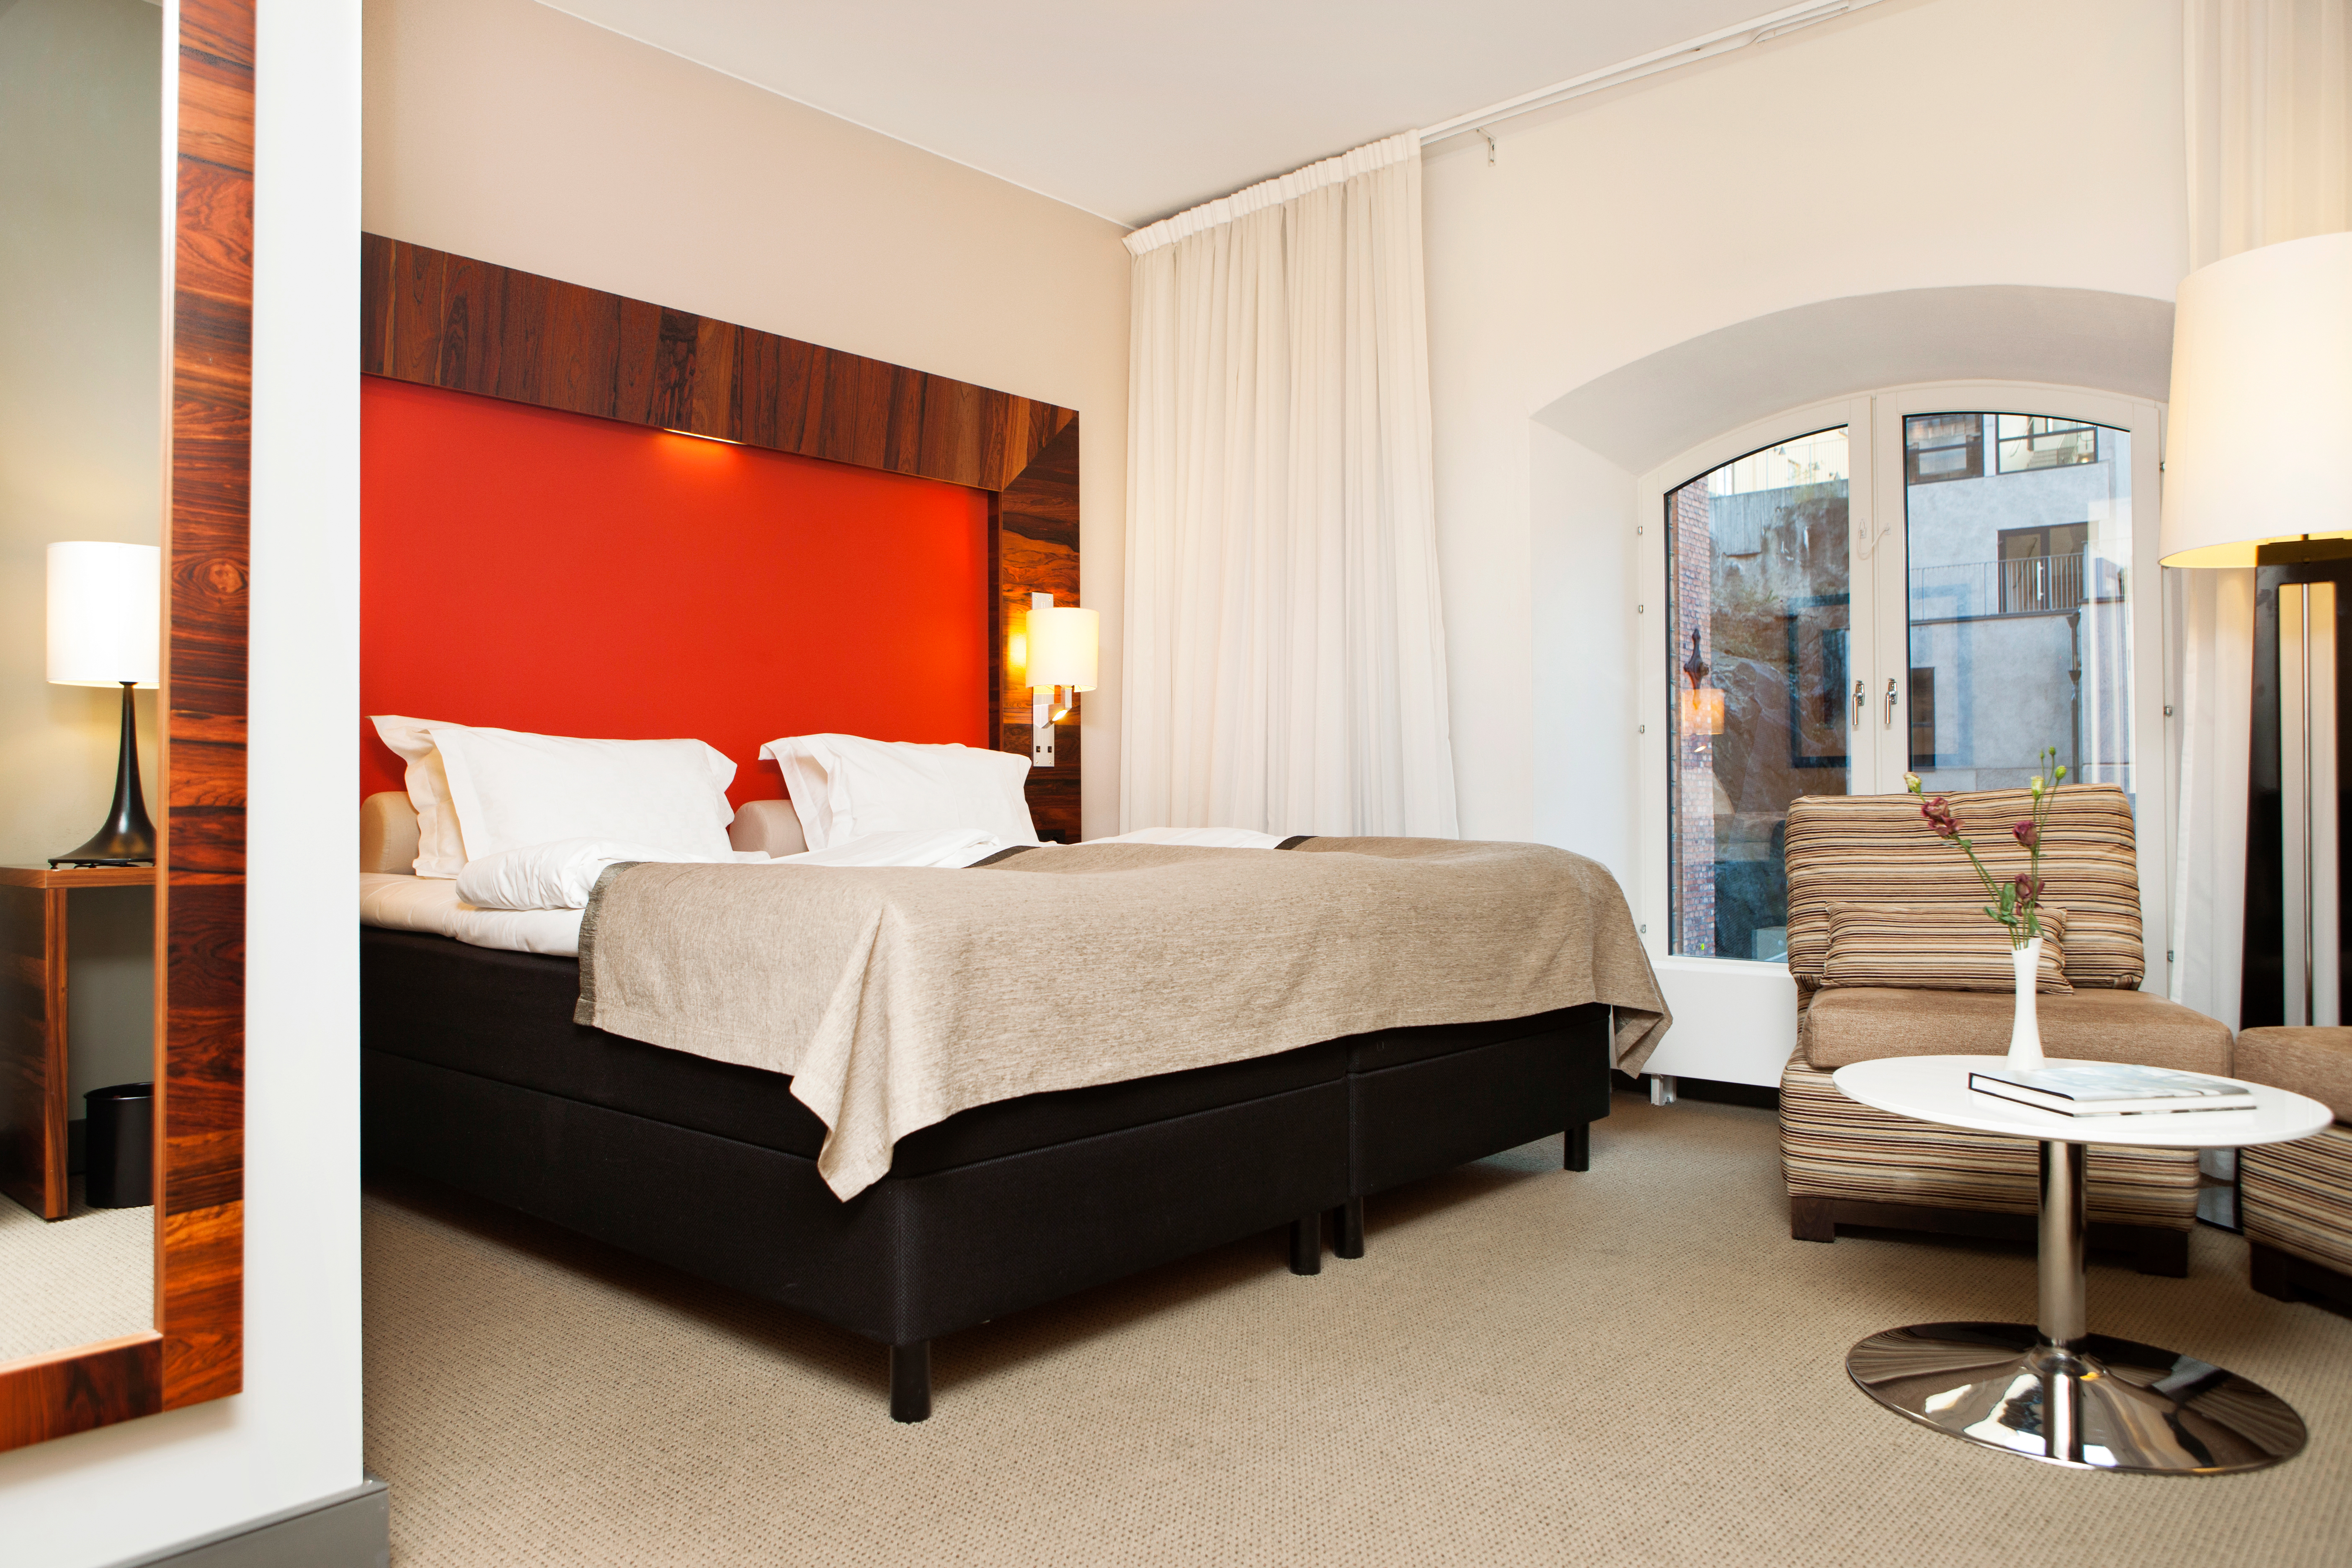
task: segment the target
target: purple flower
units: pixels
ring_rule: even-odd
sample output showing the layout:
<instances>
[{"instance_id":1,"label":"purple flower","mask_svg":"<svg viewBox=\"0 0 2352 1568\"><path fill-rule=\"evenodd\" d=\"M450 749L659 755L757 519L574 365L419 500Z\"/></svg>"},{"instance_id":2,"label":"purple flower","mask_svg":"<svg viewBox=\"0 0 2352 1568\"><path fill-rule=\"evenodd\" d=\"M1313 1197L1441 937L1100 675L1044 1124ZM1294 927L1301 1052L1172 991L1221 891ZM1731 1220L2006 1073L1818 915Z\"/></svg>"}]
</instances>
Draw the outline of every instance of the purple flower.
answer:
<instances>
[{"instance_id":1,"label":"purple flower","mask_svg":"<svg viewBox=\"0 0 2352 1568\"><path fill-rule=\"evenodd\" d=\"M2041 890L2039 883L2028 873L2018 873L2013 881L2017 906L2021 907L2032 901Z\"/></svg>"},{"instance_id":2,"label":"purple flower","mask_svg":"<svg viewBox=\"0 0 2352 1568\"><path fill-rule=\"evenodd\" d=\"M1921 807L1921 813L1930 827L1938 837L1948 840L1956 837L1959 830L1959 825L1950 810L1945 797L1937 796L1925 802Z\"/></svg>"},{"instance_id":3,"label":"purple flower","mask_svg":"<svg viewBox=\"0 0 2352 1568\"><path fill-rule=\"evenodd\" d=\"M2013 834L2021 847L2031 849L2034 847L2038 835L2035 825L2031 818L2018 821L2013 827Z\"/></svg>"}]
</instances>

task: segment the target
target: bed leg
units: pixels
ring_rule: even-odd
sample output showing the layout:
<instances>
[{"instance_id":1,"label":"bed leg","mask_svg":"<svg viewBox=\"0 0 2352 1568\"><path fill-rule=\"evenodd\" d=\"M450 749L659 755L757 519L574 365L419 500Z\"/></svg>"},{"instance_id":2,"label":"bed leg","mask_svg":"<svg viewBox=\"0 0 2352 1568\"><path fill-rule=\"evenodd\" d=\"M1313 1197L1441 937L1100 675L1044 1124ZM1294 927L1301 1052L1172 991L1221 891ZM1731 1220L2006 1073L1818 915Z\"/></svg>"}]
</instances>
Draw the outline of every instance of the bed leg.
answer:
<instances>
[{"instance_id":1,"label":"bed leg","mask_svg":"<svg viewBox=\"0 0 2352 1568\"><path fill-rule=\"evenodd\" d=\"M888 1350L889 1386L889 1410L891 1420L906 1424L926 1420L931 1413L930 1342L924 1341L907 1345L891 1345Z\"/></svg>"},{"instance_id":2,"label":"bed leg","mask_svg":"<svg viewBox=\"0 0 2352 1568\"><path fill-rule=\"evenodd\" d=\"M1591 1162L1591 1130L1589 1122L1569 1126L1565 1131L1563 1169L1571 1172L1589 1172Z\"/></svg>"},{"instance_id":3,"label":"bed leg","mask_svg":"<svg viewBox=\"0 0 2352 1568\"><path fill-rule=\"evenodd\" d=\"M1329 1211L1333 1226L1334 1255L1346 1260L1365 1257L1364 1221L1364 1199L1359 1196L1350 1198L1343 1205Z\"/></svg>"},{"instance_id":4,"label":"bed leg","mask_svg":"<svg viewBox=\"0 0 2352 1568\"><path fill-rule=\"evenodd\" d=\"M1296 1275L1315 1275L1320 1272L1322 1252L1321 1215L1318 1213L1291 1222L1290 1232L1289 1269Z\"/></svg>"}]
</instances>

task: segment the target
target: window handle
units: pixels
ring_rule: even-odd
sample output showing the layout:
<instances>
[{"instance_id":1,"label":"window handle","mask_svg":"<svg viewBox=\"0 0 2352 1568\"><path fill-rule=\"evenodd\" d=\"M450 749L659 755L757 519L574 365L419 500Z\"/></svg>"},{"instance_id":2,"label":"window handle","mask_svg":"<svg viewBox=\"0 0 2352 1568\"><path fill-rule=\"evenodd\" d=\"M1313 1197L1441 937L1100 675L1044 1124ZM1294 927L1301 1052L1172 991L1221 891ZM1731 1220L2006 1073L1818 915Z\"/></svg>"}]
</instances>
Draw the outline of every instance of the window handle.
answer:
<instances>
[{"instance_id":1,"label":"window handle","mask_svg":"<svg viewBox=\"0 0 2352 1568\"><path fill-rule=\"evenodd\" d=\"M1866 703L1866 693L1865 683L1858 678L1854 683L1853 697L1853 728L1858 730L1864 724Z\"/></svg>"},{"instance_id":2,"label":"window handle","mask_svg":"<svg viewBox=\"0 0 2352 1568\"><path fill-rule=\"evenodd\" d=\"M1885 726L1891 729L1895 721L1898 702L1897 692L1897 683L1895 678L1889 677L1885 698Z\"/></svg>"}]
</instances>

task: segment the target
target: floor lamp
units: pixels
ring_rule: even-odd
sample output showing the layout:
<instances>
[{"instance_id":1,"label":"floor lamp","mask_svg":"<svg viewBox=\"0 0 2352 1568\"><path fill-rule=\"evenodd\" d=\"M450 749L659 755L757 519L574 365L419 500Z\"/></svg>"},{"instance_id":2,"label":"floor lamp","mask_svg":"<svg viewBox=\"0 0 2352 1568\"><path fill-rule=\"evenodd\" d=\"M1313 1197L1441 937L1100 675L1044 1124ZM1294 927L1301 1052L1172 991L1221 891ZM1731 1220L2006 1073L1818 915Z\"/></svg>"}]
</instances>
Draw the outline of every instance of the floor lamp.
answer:
<instances>
[{"instance_id":1,"label":"floor lamp","mask_svg":"<svg viewBox=\"0 0 2352 1568\"><path fill-rule=\"evenodd\" d=\"M2183 280L2178 294L2159 549L2163 565L2187 568L2285 565L2352 559L2352 233L2336 233L2259 247L2204 268ZM2335 883L2334 584L2304 582L2281 588L2281 749L2284 790L2288 1023L2336 1022L2336 900L2315 893Z\"/></svg>"}]
</instances>

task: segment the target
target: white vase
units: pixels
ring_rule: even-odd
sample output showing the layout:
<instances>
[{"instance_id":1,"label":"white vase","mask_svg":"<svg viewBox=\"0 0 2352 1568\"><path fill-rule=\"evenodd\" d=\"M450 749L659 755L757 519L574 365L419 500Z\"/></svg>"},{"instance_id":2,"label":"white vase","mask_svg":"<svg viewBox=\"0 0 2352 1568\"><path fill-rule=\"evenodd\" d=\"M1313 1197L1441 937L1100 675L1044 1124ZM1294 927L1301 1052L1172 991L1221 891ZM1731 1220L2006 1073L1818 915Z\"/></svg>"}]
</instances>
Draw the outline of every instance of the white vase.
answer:
<instances>
[{"instance_id":1,"label":"white vase","mask_svg":"<svg viewBox=\"0 0 2352 1568\"><path fill-rule=\"evenodd\" d=\"M2046 1065L2038 1028L2036 1004L2039 963L2044 942L2037 936L2012 951L2015 997L2011 1035L2007 1054L2008 1067L2014 1071L2036 1071Z\"/></svg>"}]
</instances>

